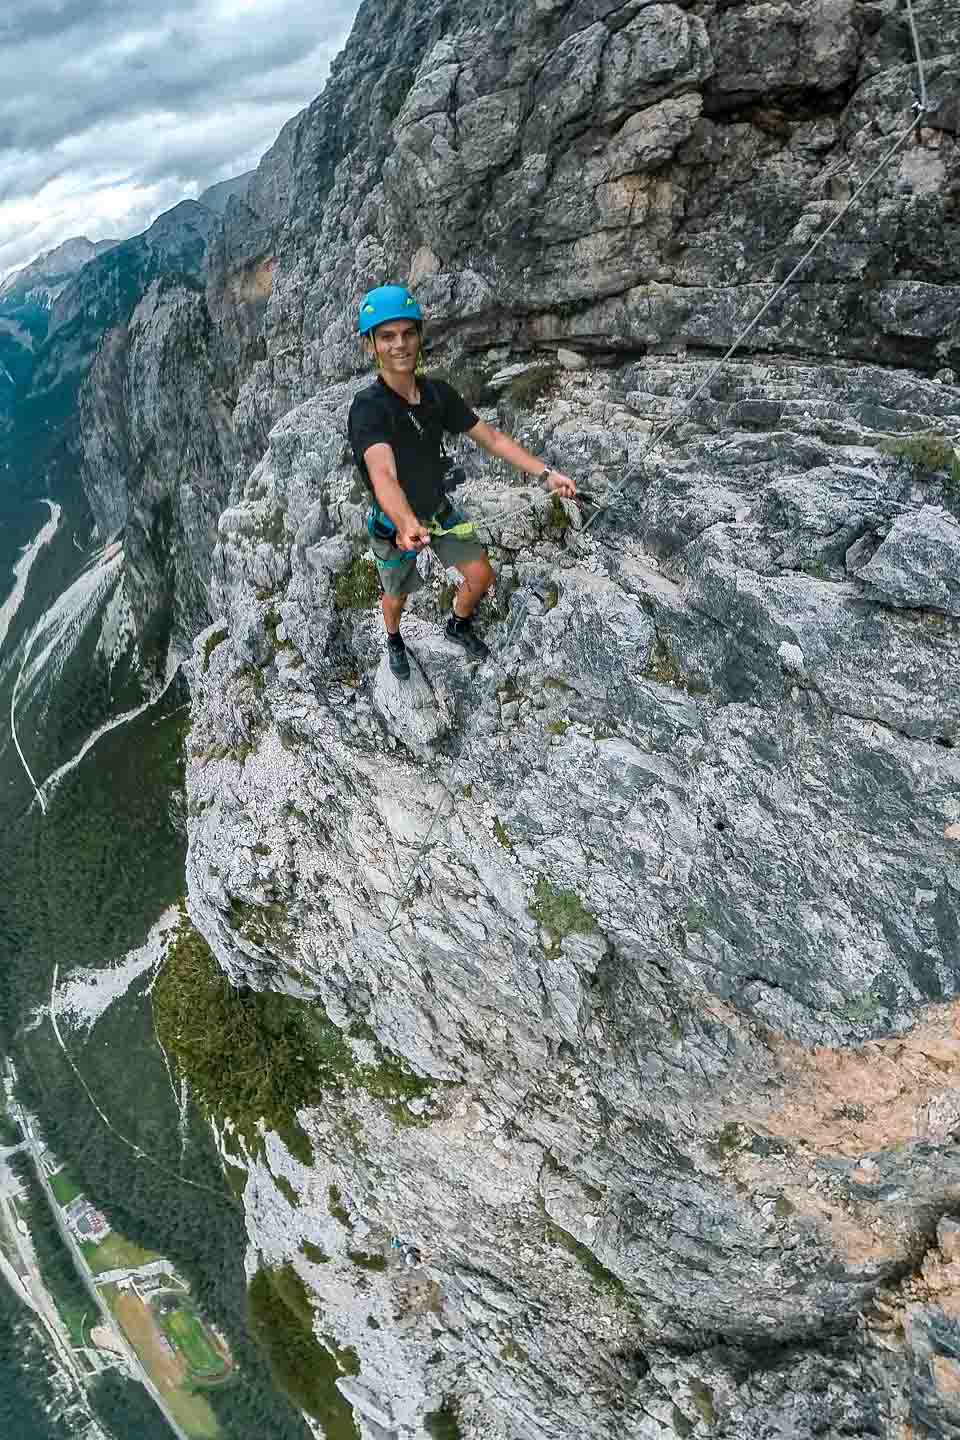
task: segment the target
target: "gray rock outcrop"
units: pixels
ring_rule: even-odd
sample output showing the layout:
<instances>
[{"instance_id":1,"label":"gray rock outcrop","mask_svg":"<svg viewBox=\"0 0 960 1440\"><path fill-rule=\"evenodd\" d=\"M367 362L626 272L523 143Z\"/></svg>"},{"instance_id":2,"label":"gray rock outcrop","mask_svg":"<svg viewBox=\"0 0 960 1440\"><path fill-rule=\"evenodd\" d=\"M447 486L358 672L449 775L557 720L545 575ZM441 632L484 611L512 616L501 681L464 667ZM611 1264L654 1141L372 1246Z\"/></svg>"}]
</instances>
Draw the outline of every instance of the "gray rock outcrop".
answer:
<instances>
[{"instance_id":1,"label":"gray rock outcrop","mask_svg":"<svg viewBox=\"0 0 960 1440\"><path fill-rule=\"evenodd\" d=\"M960 525L954 516L940 508L927 505L917 514L898 518L868 563L857 572L858 579L889 604L940 611L954 618L960 618Z\"/></svg>"},{"instance_id":2,"label":"gray rock outcrop","mask_svg":"<svg viewBox=\"0 0 960 1440\"><path fill-rule=\"evenodd\" d=\"M193 636L209 622L207 591L212 552L235 458L228 374L217 363L217 348L210 343L210 320L203 296L184 286L154 282L135 309L128 324L106 336L80 400L87 494L94 499L103 530L124 526L125 585L144 658L159 645L158 661L164 662L170 635L183 654Z\"/></svg>"},{"instance_id":3,"label":"gray rock outcrop","mask_svg":"<svg viewBox=\"0 0 960 1440\"><path fill-rule=\"evenodd\" d=\"M873 1304L901 1305L900 1278L922 1261L928 1228L960 1183L953 1136L960 1119L957 1016L958 631L949 615L881 592L845 562L865 536L915 534L955 503L948 479L884 451L859 418L868 399L893 411L906 377L867 368L733 362L694 423L639 465L628 497L587 531L579 511L495 479L472 457L465 507L480 518L499 565L498 599L485 616L493 645L502 645L530 578L554 579L557 603L527 619L501 665L476 673L437 634L440 574L414 604L406 632L416 669L409 711L385 693L376 610L343 608L341 583L362 560L364 505L342 451L344 415L357 382L331 387L281 420L241 502L222 517L211 600L225 638L206 658L198 641L191 766L190 910L234 981L311 996L344 1031L362 1024L433 1087L405 1124L359 1089L301 1117L319 1157L312 1171L285 1159L300 1207L278 1209L263 1170L247 1199L252 1247L278 1264L293 1257L342 1344L356 1348L369 1404L354 1396L363 1434L420 1435L423 1418L455 1396L463 1435L555 1436L765 1435L776 1417L796 1433L896 1434L911 1414L911 1375L938 1373L923 1405L948 1417L952 1320L916 1321L900 1341ZM630 468L665 397L692 391L706 366L656 359L567 375L533 414L502 413L529 445L603 493ZM960 391L911 375L911 403L949 433L960 427ZM360 1244L387 1265L358 1288L352 1253ZM389 1247L394 1235L424 1254L414 1278ZM297 1255L303 1237L332 1257L319 1271ZM350 1225L328 1208L333 1185ZM416 882L404 886L428 836Z\"/></svg>"},{"instance_id":4,"label":"gray rock outcrop","mask_svg":"<svg viewBox=\"0 0 960 1440\"><path fill-rule=\"evenodd\" d=\"M633 354L665 346L721 352L909 122L916 81L908 30L896 1L811 0L800 5L678 5L499 1L481 18L474 7L427 5L405 13L368 4L324 92L298 120L276 287L266 321L267 354L245 385L238 414L240 436L258 458L273 420L322 384L352 374L358 362L352 312L343 302L386 277L410 278L429 308L432 336L474 350L491 343ZM929 121L858 203L856 217L833 234L796 285L770 310L752 339L754 350L939 368L958 352L960 251L951 197L956 180L957 14L931 3L916 6L928 66Z\"/></svg>"},{"instance_id":5,"label":"gray rock outcrop","mask_svg":"<svg viewBox=\"0 0 960 1440\"><path fill-rule=\"evenodd\" d=\"M172 655L183 658L197 632L209 623L208 588L217 523L228 500L239 457L232 418L239 384L253 362L273 271L270 220L250 209L251 177L243 177L243 184L222 186L213 209L196 204L177 207L107 261L132 269L127 306L114 307L109 328L98 331L74 317L67 326L98 347L79 395L81 481L101 534L123 527L127 588L143 660L162 671ZM95 271L84 278L92 302L101 305L108 276ZM75 308L82 303L72 289L66 297Z\"/></svg>"}]
</instances>

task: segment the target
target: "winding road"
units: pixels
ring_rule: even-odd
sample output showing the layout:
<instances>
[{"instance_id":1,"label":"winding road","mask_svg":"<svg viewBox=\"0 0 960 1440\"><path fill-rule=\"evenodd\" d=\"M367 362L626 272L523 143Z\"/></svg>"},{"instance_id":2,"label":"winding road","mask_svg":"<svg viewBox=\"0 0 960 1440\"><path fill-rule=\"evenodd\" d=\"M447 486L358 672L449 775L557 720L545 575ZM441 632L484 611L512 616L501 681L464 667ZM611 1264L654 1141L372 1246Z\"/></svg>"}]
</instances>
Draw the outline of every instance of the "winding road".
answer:
<instances>
[{"instance_id":1,"label":"winding road","mask_svg":"<svg viewBox=\"0 0 960 1440\"><path fill-rule=\"evenodd\" d=\"M85 1375L77 1363L69 1334L47 1289L38 1265L36 1254L30 1237L22 1233L18 1226L18 1216L13 1204L13 1197L19 1193L19 1185L7 1162L14 1154L30 1152L26 1141L19 1145L0 1152L0 1216L23 1272L19 1274L13 1263L1 1256L0 1271L18 1296L34 1313L47 1332L57 1352L60 1362L73 1377L78 1386L83 1387Z\"/></svg>"},{"instance_id":2,"label":"winding road","mask_svg":"<svg viewBox=\"0 0 960 1440\"><path fill-rule=\"evenodd\" d=\"M63 1241L71 1256L78 1272L107 1329L116 1337L118 1352L122 1354L132 1376L141 1382L162 1413L165 1420L179 1440L191 1440L172 1414L160 1392L143 1366L136 1352L120 1329L112 1313L100 1293L81 1250L63 1219L63 1214L47 1178L35 1141L27 1130L23 1147L29 1156ZM68 1339L68 1364L77 1373Z\"/></svg>"}]
</instances>

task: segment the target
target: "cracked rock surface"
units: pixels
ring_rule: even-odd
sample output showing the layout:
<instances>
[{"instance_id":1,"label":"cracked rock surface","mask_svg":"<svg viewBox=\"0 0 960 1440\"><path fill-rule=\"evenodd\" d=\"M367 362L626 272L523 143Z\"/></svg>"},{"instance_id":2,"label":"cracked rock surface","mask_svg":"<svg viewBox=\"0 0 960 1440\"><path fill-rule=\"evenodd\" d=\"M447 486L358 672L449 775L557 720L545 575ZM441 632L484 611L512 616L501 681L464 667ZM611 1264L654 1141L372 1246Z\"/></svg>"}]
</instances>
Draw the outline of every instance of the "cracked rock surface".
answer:
<instances>
[{"instance_id":1,"label":"cracked rock surface","mask_svg":"<svg viewBox=\"0 0 960 1440\"><path fill-rule=\"evenodd\" d=\"M332 1258L320 1274L296 1258L338 1340L361 1357L357 1413L391 1417L368 1434L419 1435L423 1417L455 1395L464 1435L549 1436L768 1435L771 1414L809 1433L894 1434L920 1353L910 1336L884 1352L860 1314L920 1262L931 1226L960 1186L958 1064L958 622L941 608L910 607L847 560L858 545L913 556L957 523L950 474L921 472L857 420L864 398L892 388L886 371L749 362L726 371L723 398L643 462L627 495L586 530L580 511L497 477L471 456L463 503L488 536L500 578L483 623L500 662L473 668L440 637L440 573L411 604L409 706L385 674L377 609L338 607L339 584L364 557L364 506L342 451L343 419L357 381L330 388L280 421L240 503L222 516L211 599L228 638L196 660L189 872L192 914L234 980L313 997L345 1031L359 1022L435 1087L406 1125L361 1090L303 1118L319 1159L296 1175L296 1221L248 1198L253 1250L296 1257L301 1231ZM686 393L706 371L701 362L651 361L566 373L536 412L510 418L526 442L604 494L661 396ZM728 423L737 406L774 407L786 374L797 403L831 390L831 414L746 430ZM960 429L960 392L912 374L908 381L947 432ZM533 578L555 585L555 604L513 625ZM361 1279L349 1255L359 1238L387 1267ZM281 930L231 923L237 902L251 915L283 913ZM389 1244L395 1235L422 1251L423 1266L409 1272ZM350 1226L328 1208L334 1185Z\"/></svg>"}]
</instances>

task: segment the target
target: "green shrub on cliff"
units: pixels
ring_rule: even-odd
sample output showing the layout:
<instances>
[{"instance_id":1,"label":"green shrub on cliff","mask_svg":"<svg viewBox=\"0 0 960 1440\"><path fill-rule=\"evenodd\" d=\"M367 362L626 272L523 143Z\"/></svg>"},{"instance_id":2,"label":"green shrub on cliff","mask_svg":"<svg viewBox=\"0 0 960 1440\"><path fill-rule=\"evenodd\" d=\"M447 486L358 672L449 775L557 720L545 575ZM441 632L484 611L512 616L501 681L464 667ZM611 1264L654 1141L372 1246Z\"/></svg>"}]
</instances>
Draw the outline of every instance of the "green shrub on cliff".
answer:
<instances>
[{"instance_id":1,"label":"green shrub on cliff","mask_svg":"<svg viewBox=\"0 0 960 1440\"><path fill-rule=\"evenodd\" d=\"M498 394L491 387L489 382L492 372L489 367L485 367L467 355L451 365L430 370L430 378L445 381L453 386L461 395L469 406L476 408L496 404Z\"/></svg>"},{"instance_id":2,"label":"green shrub on cliff","mask_svg":"<svg viewBox=\"0 0 960 1440\"><path fill-rule=\"evenodd\" d=\"M429 1097L433 1088L370 1038L378 1063L359 1064L345 1036L327 1017L322 1007L280 993L252 991L243 998L228 982L203 937L194 929L185 912L153 994L157 1036L212 1117L231 1120L250 1147L256 1148L258 1121L280 1134L291 1151L307 1165L312 1159L309 1144L296 1119L298 1109L323 1105L324 1097L360 1088L386 1104L397 1123L425 1123L406 1110L406 1100Z\"/></svg>"},{"instance_id":3,"label":"green shrub on cliff","mask_svg":"<svg viewBox=\"0 0 960 1440\"><path fill-rule=\"evenodd\" d=\"M960 459L952 441L946 435L934 432L920 432L884 442L881 448L887 453L909 460L920 474L942 473L949 477L951 487L960 488Z\"/></svg>"},{"instance_id":4,"label":"green shrub on cliff","mask_svg":"<svg viewBox=\"0 0 960 1440\"><path fill-rule=\"evenodd\" d=\"M516 409L524 411L533 409L540 400L552 395L558 386L561 372L559 366L553 362L536 365L516 376L511 382L508 388L508 397Z\"/></svg>"},{"instance_id":5,"label":"green shrub on cliff","mask_svg":"<svg viewBox=\"0 0 960 1440\"><path fill-rule=\"evenodd\" d=\"M203 649L202 669L203 673L207 673L211 656L218 646L228 638L229 632L224 628L219 628L214 630L209 634L204 642Z\"/></svg>"},{"instance_id":6,"label":"green shrub on cliff","mask_svg":"<svg viewBox=\"0 0 960 1440\"><path fill-rule=\"evenodd\" d=\"M211 1116L231 1119L250 1147L256 1145L256 1126L261 1117L272 1130L283 1130L296 1124L296 1109L320 1102L324 1089L317 1066L310 1063L314 1051L308 1023L308 1006L287 996L254 992L243 999L227 980L206 943L183 912L180 926L152 995L157 1035Z\"/></svg>"},{"instance_id":7,"label":"green shrub on cliff","mask_svg":"<svg viewBox=\"0 0 960 1440\"><path fill-rule=\"evenodd\" d=\"M529 911L539 923L551 932L557 945L564 937L574 934L595 934L599 929L595 916L586 909L575 891L557 889L546 878L540 877L535 888L533 903L529 907Z\"/></svg>"},{"instance_id":8,"label":"green shrub on cliff","mask_svg":"<svg viewBox=\"0 0 960 1440\"><path fill-rule=\"evenodd\" d=\"M337 610L370 608L378 599L380 592L377 570L373 562L362 556L357 556L346 571L337 576L334 585L334 605Z\"/></svg>"},{"instance_id":9,"label":"green shrub on cliff","mask_svg":"<svg viewBox=\"0 0 960 1440\"><path fill-rule=\"evenodd\" d=\"M458 1420L457 1408L454 1400L450 1397L446 1397L440 1407L426 1415L424 1419L424 1427L434 1440L462 1440L462 1433Z\"/></svg>"},{"instance_id":10,"label":"green shrub on cliff","mask_svg":"<svg viewBox=\"0 0 960 1440\"><path fill-rule=\"evenodd\" d=\"M343 1374L356 1374L353 1351L343 1352L340 1361L314 1335L314 1312L303 1281L293 1267L289 1265L281 1268L260 1268L249 1288L249 1308L252 1332L266 1352L276 1384L296 1405L321 1423L328 1440L359 1440L352 1408L336 1387L336 1379Z\"/></svg>"}]
</instances>

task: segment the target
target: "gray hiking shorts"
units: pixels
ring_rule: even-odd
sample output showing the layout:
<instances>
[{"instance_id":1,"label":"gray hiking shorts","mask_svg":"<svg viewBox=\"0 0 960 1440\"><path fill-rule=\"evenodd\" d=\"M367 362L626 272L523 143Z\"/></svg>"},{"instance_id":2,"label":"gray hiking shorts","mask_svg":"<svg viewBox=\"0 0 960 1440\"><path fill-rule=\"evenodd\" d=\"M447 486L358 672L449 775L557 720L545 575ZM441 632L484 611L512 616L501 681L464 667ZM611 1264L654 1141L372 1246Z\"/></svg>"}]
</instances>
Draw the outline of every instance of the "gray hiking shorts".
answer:
<instances>
[{"instance_id":1,"label":"gray hiking shorts","mask_svg":"<svg viewBox=\"0 0 960 1440\"><path fill-rule=\"evenodd\" d=\"M397 598L415 593L424 583L417 566L417 554L404 554L387 540L373 536L370 542L376 561L381 586L385 594ZM431 549L445 567L460 568L485 556L484 546L477 539L463 539L453 536L441 535L432 537ZM448 526L461 521L466 517L458 513L445 516L443 523Z\"/></svg>"}]
</instances>

